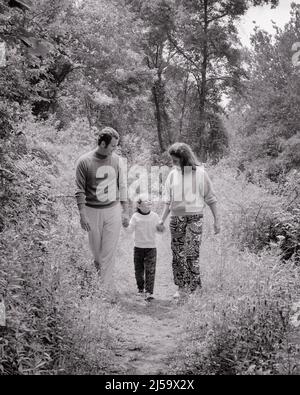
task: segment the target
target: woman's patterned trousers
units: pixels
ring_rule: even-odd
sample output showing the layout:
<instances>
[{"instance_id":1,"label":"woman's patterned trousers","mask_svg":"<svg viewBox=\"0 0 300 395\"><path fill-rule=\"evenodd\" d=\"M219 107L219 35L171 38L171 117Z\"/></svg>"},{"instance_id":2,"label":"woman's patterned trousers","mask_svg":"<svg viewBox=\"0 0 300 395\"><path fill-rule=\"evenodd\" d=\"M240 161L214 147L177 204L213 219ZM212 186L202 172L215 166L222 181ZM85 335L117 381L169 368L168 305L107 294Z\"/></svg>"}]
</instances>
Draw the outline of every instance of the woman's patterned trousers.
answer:
<instances>
[{"instance_id":1,"label":"woman's patterned trousers","mask_svg":"<svg viewBox=\"0 0 300 395\"><path fill-rule=\"evenodd\" d=\"M202 236L203 216L201 215L190 215L188 216L172 216L170 221L171 241L171 245L173 257L172 263L174 280L175 284L180 287L187 287L192 292L201 287L200 268L199 262L200 248Z\"/></svg>"}]
</instances>

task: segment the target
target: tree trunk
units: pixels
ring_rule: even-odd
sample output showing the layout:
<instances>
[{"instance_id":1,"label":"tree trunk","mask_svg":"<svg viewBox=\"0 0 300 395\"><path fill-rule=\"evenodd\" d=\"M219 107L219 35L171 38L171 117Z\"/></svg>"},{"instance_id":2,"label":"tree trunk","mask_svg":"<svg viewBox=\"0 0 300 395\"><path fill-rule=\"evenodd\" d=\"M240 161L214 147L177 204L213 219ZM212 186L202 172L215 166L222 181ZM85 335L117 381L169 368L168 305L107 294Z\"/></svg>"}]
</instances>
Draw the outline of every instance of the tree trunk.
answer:
<instances>
[{"instance_id":1,"label":"tree trunk","mask_svg":"<svg viewBox=\"0 0 300 395\"><path fill-rule=\"evenodd\" d=\"M157 127L158 139L160 149L162 153L166 150L165 143L166 138L168 139L168 143L171 144L172 142L172 138L171 131L169 125L169 119L166 108L166 99L164 83L162 79L163 69L163 51L164 43L160 43L162 44L157 45L157 49L154 62L153 60L153 66L157 69L157 78L152 88L153 101L155 106L155 115Z\"/></svg>"},{"instance_id":2,"label":"tree trunk","mask_svg":"<svg viewBox=\"0 0 300 395\"><path fill-rule=\"evenodd\" d=\"M161 111L160 100L159 85L158 87L156 83L152 89L153 99L155 106L155 112L157 131L159 144L161 153L163 153L165 150L163 139L163 124Z\"/></svg>"},{"instance_id":3,"label":"tree trunk","mask_svg":"<svg viewBox=\"0 0 300 395\"><path fill-rule=\"evenodd\" d=\"M188 86L189 74L189 70L187 73L187 76L184 83L183 101L183 104L181 109L181 113L179 125L179 137L181 137L183 130L183 124L186 107L188 90L189 90Z\"/></svg>"},{"instance_id":4,"label":"tree trunk","mask_svg":"<svg viewBox=\"0 0 300 395\"><path fill-rule=\"evenodd\" d=\"M166 149L165 144L169 145L173 143L173 136L171 132L169 117L167 112L166 105L165 89L164 84L162 80L162 75L159 71L158 75L158 79L153 88L153 92L155 107L155 112L157 123L157 129L159 137L161 149L163 153Z\"/></svg>"}]
</instances>

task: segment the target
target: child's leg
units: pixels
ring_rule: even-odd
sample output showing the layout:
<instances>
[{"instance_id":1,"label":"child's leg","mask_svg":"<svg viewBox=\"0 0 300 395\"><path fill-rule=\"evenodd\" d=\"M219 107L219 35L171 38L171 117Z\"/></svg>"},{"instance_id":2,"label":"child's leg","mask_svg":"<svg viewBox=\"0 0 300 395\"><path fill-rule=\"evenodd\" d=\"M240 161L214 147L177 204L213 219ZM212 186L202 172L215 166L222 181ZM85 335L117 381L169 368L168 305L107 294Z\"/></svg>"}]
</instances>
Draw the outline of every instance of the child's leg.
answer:
<instances>
[{"instance_id":1,"label":"child's leg","mask_svg":"<svg viewBox=\"0 0 300 395\"><path fill-rule=\"evenodd\" d=\"M157 256L157 252L156 248L151 248L146 250L145 257L144 266L145 264L145 291L150 294L153 294L155 278L156 264Z\"/></svg>"},{"instance_id":2,"label":"child's leg","mask_svg":"<svg viewBox=\"0 0 300 395\"><path fill-rule=\"evenodd\" d=\"M134 258L135 276L136 280L138 289L140 292L144 291L144 249L142 248L134 247Z\"/></svg>"}]
</instances>

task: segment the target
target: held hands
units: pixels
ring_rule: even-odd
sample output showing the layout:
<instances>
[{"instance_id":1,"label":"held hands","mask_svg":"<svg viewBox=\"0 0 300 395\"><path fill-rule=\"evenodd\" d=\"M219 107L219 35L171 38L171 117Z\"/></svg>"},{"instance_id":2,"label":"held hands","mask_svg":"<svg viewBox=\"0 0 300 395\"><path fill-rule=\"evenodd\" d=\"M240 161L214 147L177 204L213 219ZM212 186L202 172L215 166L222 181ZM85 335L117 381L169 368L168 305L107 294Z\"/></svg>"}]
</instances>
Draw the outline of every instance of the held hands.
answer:
<instances>
[{"instance_id":1,"label":"held hands","mask_svg":"<svg viewBox=\"0 0 300 395\"><path fill-rule=\"evenodd\" d=\"M156 227L156 229L159 233L163 233L165 231L165 227L163 223L161 222L159 222Z\"/></svg>"},{"instance_id":2,"label":"held hands","mask_svg":"<svg viewBox=\"0 0 300 395\"><path fill-rule=\"evenodd\" d=\"M128 228L130 220L129 217L130 216L126 213L125 212L122 216L122 224L124 228Z\"/></svg>"}]
</instances>

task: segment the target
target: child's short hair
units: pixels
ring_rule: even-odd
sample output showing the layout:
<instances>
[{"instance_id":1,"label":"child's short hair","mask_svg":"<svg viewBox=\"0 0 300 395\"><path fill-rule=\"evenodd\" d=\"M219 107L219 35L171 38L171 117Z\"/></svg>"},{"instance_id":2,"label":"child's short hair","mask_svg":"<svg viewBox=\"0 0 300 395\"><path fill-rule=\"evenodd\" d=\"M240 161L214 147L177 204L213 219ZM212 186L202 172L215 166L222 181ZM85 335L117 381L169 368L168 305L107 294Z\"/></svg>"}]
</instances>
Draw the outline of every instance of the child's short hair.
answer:
<instances>
[{"instance_id":1,"label":"child's short hair","mask_svg":"<svg viewBox=\"0 0 300 395\"><path fill-rule=\"evenodd\" d=\"M140 204L145 201L149 201L151 200L149 196L149 194L145 193L141 193L143 194L139 194L136 201L136 204Z\"/></svg>"}]
</instances>

